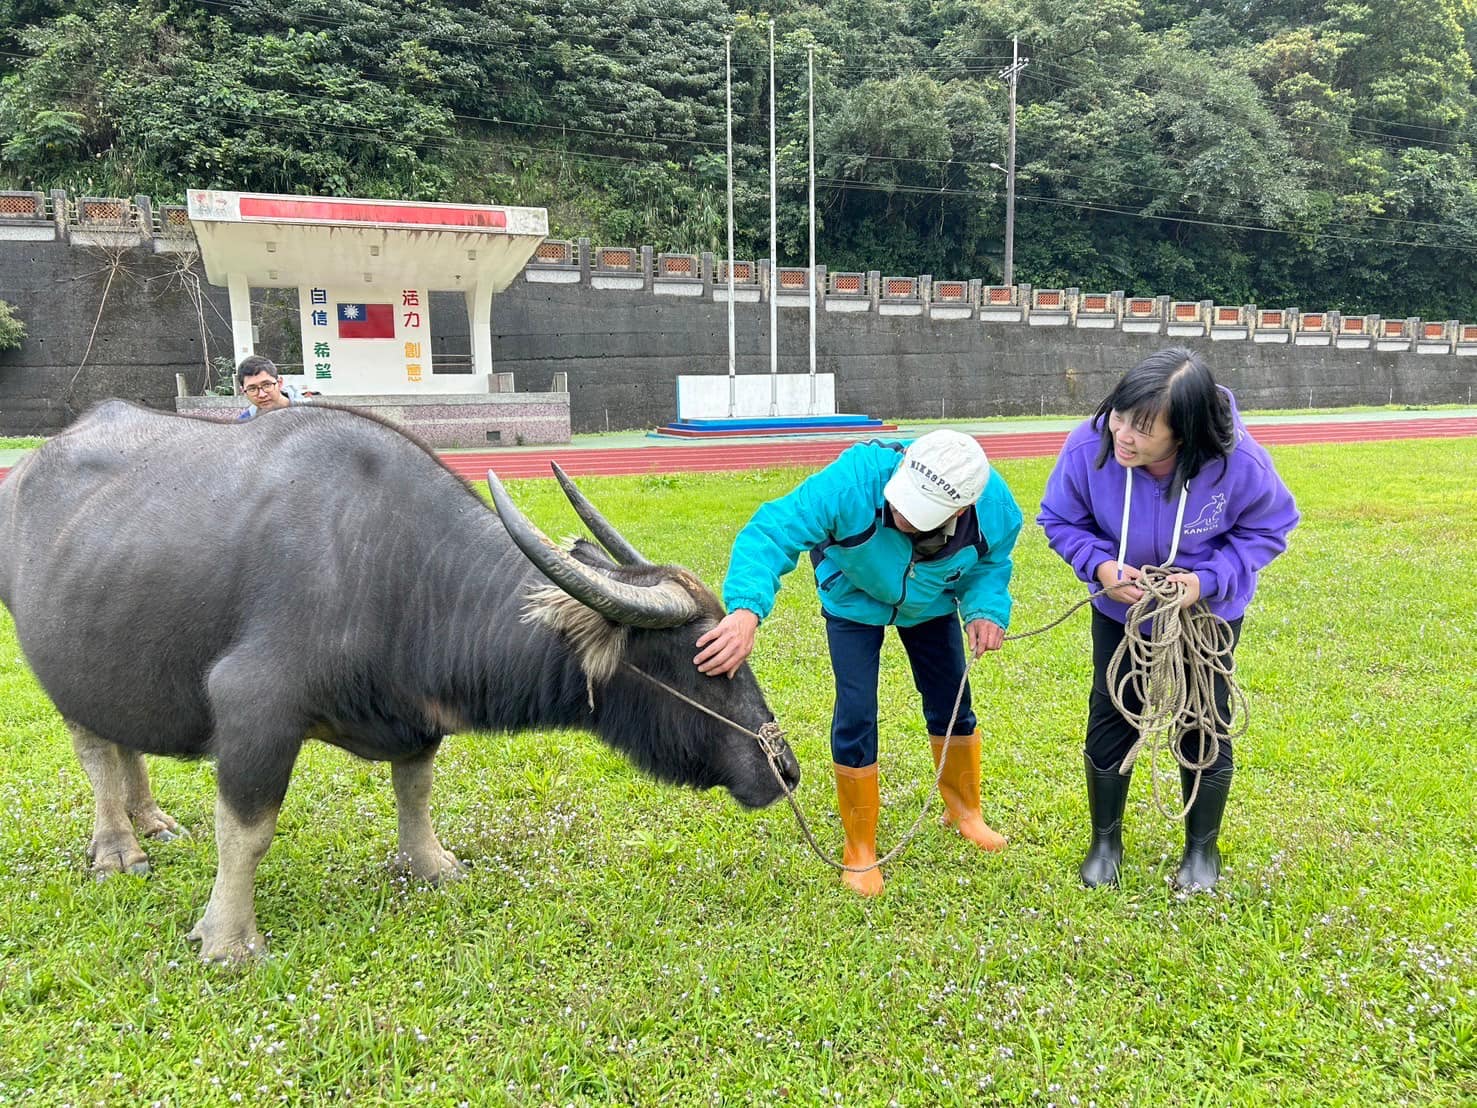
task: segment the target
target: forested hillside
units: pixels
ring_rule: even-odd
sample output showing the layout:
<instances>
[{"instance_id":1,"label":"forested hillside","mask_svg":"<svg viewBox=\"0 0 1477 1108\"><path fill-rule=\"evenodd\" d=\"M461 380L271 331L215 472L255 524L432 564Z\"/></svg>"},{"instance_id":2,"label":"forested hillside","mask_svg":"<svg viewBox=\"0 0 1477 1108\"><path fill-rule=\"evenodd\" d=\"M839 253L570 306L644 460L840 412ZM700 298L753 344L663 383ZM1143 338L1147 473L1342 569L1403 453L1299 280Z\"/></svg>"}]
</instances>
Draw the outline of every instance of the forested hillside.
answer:
<instances>
[{"instance_id":1,"label":"forested hillside","mask_svg":"<svg viewBox=\"0 0 1477 1108\"><path fill-rule=\"evenodd\" d=\"M135 0L0 0L0 186L181 199L187 186L546 205L555 234L675 250L724 250L724 32L733 31L739 257L767 256L768 18L777 19L781 263L803 265L806 255L806 44L816 44L819 259L833 268L999 279L1003 238L1005 145L1006 89L998 77L1016 33L1030 62L1020 82L1017 281L1434 318L1477 318L1477 121L1472 60L1477 0L1204 0L840 0L761 11L704 0Z\"/></svg>"}]
</instances>

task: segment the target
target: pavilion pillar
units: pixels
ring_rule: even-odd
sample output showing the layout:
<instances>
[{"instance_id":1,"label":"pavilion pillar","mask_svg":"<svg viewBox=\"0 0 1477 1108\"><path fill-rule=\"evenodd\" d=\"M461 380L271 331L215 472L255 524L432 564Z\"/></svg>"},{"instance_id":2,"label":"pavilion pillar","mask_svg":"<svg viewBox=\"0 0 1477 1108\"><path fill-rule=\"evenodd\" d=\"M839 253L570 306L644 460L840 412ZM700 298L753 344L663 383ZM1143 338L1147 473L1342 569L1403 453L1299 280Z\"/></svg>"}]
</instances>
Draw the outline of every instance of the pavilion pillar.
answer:
<instances>
[{"instance_id":1,"label":"pavilion pillar","mask_svg":"<svg viewBox=\"0 0 1477 1108\"><path fill-rule=\"evenodd\" d=\"M241 273L230 273L227 280L233 340L236 364L254 353L249 287L246 275Z\"/></svg>"},{"instance_id":2,"label":"pavilion pillar","mask_svg":"<svg viewBox=\"0 0 1477 1108\"><path fill-rule=\"evenodd\" d=\"M471 343L474 374L478 376L482 388L490 390L493 370L491 339L491 310L493 290L491 281L480 281L465 292Z\"/></svg>"}]
</instances>

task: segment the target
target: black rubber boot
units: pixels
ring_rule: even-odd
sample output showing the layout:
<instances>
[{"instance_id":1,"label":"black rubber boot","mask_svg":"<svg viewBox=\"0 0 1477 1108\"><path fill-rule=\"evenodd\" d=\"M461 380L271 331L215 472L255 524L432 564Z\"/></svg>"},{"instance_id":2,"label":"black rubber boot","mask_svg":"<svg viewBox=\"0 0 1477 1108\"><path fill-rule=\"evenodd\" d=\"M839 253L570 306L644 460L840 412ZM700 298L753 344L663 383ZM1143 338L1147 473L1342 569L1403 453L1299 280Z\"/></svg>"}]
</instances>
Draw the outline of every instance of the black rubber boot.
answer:
<instances>
[{"instance_id":1,"label":"black rubber boot","mask_svg":"<svg viewBox=\"0 0 1477 1108\"><path fill-rule=\"evenodd\" d=\"M1088 853L1079 870L1083 884L1090 888L1105 885L1117 886L1123 851L1121 832L1123 816L1131 775L1120 775L1117 766L1100 770L1084 752L1089 810L1092 828L1092 840Z\"/></svg>"},{"instance_id":2,"label":"black rubber boot","mask_svg":"<svg viewBox=\"0 0 1477 1108\"><path fill-rule=\"evenodd\" d=\"M1220 874L1220 854L1217 842L1234 769L1228 766L1202 776L1194 804L1185 816L1185 850L1172 885L1178 890L1209 890L1216 884ZM1194 784L1194 772L1181 768L1182 796L1187 801Z\"/></svg>"}]
</instances>

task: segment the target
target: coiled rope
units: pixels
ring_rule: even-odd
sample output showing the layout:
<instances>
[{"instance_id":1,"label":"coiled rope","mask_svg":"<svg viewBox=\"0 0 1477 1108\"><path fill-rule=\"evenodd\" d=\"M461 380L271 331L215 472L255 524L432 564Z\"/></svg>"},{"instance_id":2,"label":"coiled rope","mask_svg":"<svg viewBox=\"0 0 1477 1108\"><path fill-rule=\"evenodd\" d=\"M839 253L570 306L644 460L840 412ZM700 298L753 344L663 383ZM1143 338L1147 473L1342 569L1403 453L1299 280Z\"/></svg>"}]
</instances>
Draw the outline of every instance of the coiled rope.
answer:
<instances>
[{"instance_id":1,"label":"coiled rope","mask_svg":"<svg viewBox=\"0 0 1477 1108\"><path fill-rule=\"evenodd\" d=\"M1186 571L1168 566L1148 567L1131 583L1142 590L1142 597L1128 606L1123 637L1110 662L1109 673L1118 675L1108 688L1115 708L1136 730L1139 736L1121 762L1118 773L1127 775L1147 744L1149 751L1153 803L1166 818L1181 820L1193 805L1205 770L1216 764L1222 740L1243 736L1250 722L1246 696L1234 679L1234 634L1228 622L1211 612L1202 598L1187 608L1181 606L1185 585L1167 578ZM1182 808L1174 811L1161 800L1157 769L1162 750L1167 749L1177 765L1194 773L1193 787ZM1214 696L1216 677L1224 678L1229 692L1227 713L1223 718ZM1185 740L1193 733L1199 736L1199 752L1194 758L1184 752ZM1127 707L1130 699L1143 706L1136 711Z\"/></svg>"}]
</instances>

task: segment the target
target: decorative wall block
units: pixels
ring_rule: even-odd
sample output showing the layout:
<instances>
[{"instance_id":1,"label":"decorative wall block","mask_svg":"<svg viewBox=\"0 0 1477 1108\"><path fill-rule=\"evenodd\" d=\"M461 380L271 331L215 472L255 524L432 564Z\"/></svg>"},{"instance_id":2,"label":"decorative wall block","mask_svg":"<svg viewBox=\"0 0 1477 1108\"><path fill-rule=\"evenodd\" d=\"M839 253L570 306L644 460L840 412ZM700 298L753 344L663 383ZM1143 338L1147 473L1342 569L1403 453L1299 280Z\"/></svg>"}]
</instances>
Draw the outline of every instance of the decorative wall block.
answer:
<instances>
[{"instance_id":1,"label":"decorative wall block","mask_svg":"<svg viewBox=\"0 0 1477 1108\"><path fill-rule=\"evenodd\" d=\"M922 315L923 306L917 277L884 277L881 282L879 298L879 313L885 315Z\"/></svg>"},{"instance_id":2,"label":"decorative wall block","mask_svg":"<svg viewBox=\"0 0 1477 1108\"><path fill-rule=\"evenodd\" d=\"M1078 329L1107 329L1116 328L1120 322L1122 298L1122 292L1109 293L1083 293L1078 296L1075 324Z\"/></svg>"},{"instance_id":3,"label":"decorative wall block","mask_svg":"<svg viewBox=\"0 0 1477 1108\"><path fill-rule=\"evenodd\" d=\"M869 311L871 306L871 298L867 274L860 272L832 272L827 275L827 287L824 306L827 311L846 312Z\"/></svg>"},{"instance_id":4,"label":"decorative wall block","mask_svg":"<svg viewBox=\"0 0 1477 1108\"><path fill-rule=\"evenodd\" d=\"M598 247L591 254L591 285L596 288L616 290L638 290L645 288L646 278L642 263L643 251L628 247Z\"/></svg>"},{"instance_id":5,"label":"decorative wall block","mask_svg":"<svg viewBox=\"0 0 1477 1108\"><path fill-rule=\"evenodd\" d=\"M1251 330L1251 321L1255 315L1255 307L1251 305L1236 306L1222 305L1212 305L1210 311L1210 338L1214 341L1244 340L1248 338Z\"/></svg>"},{"instance_id":6,"label":"decorative wall block","mask_svg":"<svg viewBox=\"0 0 1477 1108\"><path fill-rule=\"evenodd\" d=\"M536 247L535 252L528 262L524 272L525 280L532 283L578 283L582 278L579 255L575 243L569 240L546 239Z\"/></svg>"},{"instance_id":7,"label":"decorative wall block","mask_svg":"<svg viewBox=\"0 0 1477 1108\"><path fill-rule=\"evenodd\" d=\"M69 222L68 240L74 245L97 247L107 249L124 249L140 245L144 242L145 235L132 202L124 198L104 197L80 197L75 201Z\"/></svg>"},{"instance_id":8,"label":"decorative wall block","mask_svg":"<svg viewBox=\"0 0 1477 1108\"><path fill-rule=\"evenodd\" d=\"M738 302L758 302L761 297L761 292L756 264L751 260L736 260L732 261L733 281L733 301ZM725 302L729 300L729 263L727 259L716 260L713 269L713 295L715 300Z\"/></svg>"},{"instance_id":9,"label":"decorative wall block","mask_svg":"<svg viewBox=\"0 0 1477 1108\"><path fill-rule=\"evenodd\" d=\"M1335 317L1331 313L1317 312L1296 313L1294 332L1294 344L1303 346L1330 345L1334 332Z\"/></svg>"},{"instance_id":10,"label":"decorative wall block","mask_svg":"<svg viewBox=\"0 0 1477 1108\"><path fill-rule=\"evenodd\" d=\"M1026 319L1030 326L1065 326L1071 321L1071 302L1066 289L1032 289L1028 299L1029 308Z\"/></svg>"},{"instance_id":11,"label":"decorative wall block","mask_svg":"<svg viewBox=\"0 0 1477 1108\"><path fill-rule=\"evenodd\" d=\"M931 285L929 299L929 314L931 319L942 320L961 320L971 318L975 313L974 292L970 282L958 280L935 280Z\"/></svg>"},{"instance_id":12,"label":"decorative wall block","mask_svg":"<svg viewBox=\"0 0 1477 1108\"><path fill-rule=\"evenodd\" d=\"M1207 319L1211 305L1209 301L1198 301L1192 302L1174 301L1169 304L1165 333L1170 336L1183 337L1201 337L1207 333Z\"/></svg>"},{"instance_id":13,"label":"decorative wall block","mask_svg":"<svg viewBox=\"0 0 1477 1108\"><path fill-rule=\"evenodd\" d=\"M1380 322L1379 317L1371 315L1342 315L1339 320L1334 344L1339 348L1350 349L1367 349L1371 347Z\"/></svg>"},{"instance_id":14,"label":"decorative wall block","mask_svg":"<svg viewBox=\"0 0 1477 1108\"><path fill-rule=\"evenodd\" d=\"M0 191L0 239L28 241L53 241L57 235L56 225L45 194L37 191Z\"/></svg>"},{"instance_id":15,"label":"decorative wall block","mask_svg":"<svg viewBox=\"0 0 1477 1108\"><path fill-rule=\"evenodd\" d=\"M659 253L656 257L652 291L657 295L669 295L693 297L702 297L704 290L700 273L700 263L697 255L682 253Z\"/></svg>"},{"instance_id":16,"label":"decorative wall block","mask_svg":"<svg viewBox=\"0 0 1477 1108\"><path fill-rule=\"evenodd\" d=\"M1297 313L1296 309L1261 309L1252 311L1253 328L1251 337L1255 343L1286 344L1291 342Z\"/></svg>"},{"instance_id":17,"label":"decorative wall block","mask_svg":"<svg viewBox=\"0 0 1477 1108\"><path fill-rule=\"evenodd\" d=\"M1417 353L1426 354L1464 353L1460 348L1466 328L1457 321L1450 321L1431 321L1422 323L1414 348Z\"/></svg>"},{"instance_id":18,"label":"decorative wall block","mask_svg":"<svg viewBox=\"0 0 1477 1108\"><path fill-rule=\"evenodd\" d=\"M981 321L992 322L1021 322L1024 318L1024 310L1022 302L1022 287L1018 285L1008 286L984 286L981 291L980 310L979 314Z\"/></svg>"},{"instance_id":19,"label":"decorative wall block","mask_svg":"<svg viewBox=\"0 0 1477 1108\"><path fill-rule=\"evenodd\" d=\"M1374 344L1376 349L1384 351L1400 351L1412 349L1413 344L1420 333L1421 323L1414 317L1401 320L1388 319L1380 321L1375 333Z\"/></svg>"},{"instance_id":20,"label":"decorative wall block","mask_svg":"<svg viewBox=\"0 0 1477 1108\"><path fill-rule=\"evenodd\" d=\"M1123 301L1123 313L1122 330L1126 332L1163 334L1168 308L1168 297L1132 297Z\"/></svg>"}]
</instances>

